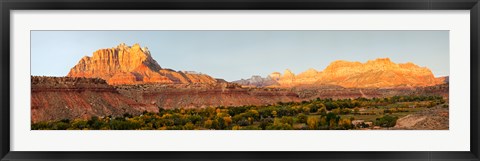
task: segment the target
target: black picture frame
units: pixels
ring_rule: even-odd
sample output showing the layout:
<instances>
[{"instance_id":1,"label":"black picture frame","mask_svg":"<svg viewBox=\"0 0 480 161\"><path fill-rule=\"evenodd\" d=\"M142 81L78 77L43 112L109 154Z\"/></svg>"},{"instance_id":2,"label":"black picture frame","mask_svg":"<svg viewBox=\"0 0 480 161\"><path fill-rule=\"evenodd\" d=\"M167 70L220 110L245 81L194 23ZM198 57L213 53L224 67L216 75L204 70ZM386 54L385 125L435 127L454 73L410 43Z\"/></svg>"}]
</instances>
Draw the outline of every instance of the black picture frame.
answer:
<instances>
[{"instance_id":1,"label":"black picture frame","mask_svg":"<svg viewBox=\"0 0 480 161\"><path fill-rule=\"evenodd\" d=\"M0 35L1 39L0 47L1 51L0 89L1 93L0 102L0 157L2 161L27 160L144 160L268 160L417 160L421 161L434 160L479 160L480 153L479 148L479 96L479 47L479 7L478 0L301 0L297 1L293 0L66 0L62 1L56 0L0 0L1 11L0 15L2 23ZM342 152L338 151L332 152L276 152L272 151L264 152L208 152L204 151L192 152L75 152L46 152L10 151L10 97L10 91L15 90L11 88L10 69L10 52L11 38L10 11L15 10L120 10L188 10L192 9L211 10L276 10L280 9L293 10L470 10L470 61L471 67L470 112L470 151L454 152L449 151L439 152L422 151L418 152Z\"/></svg>"}]
</instances>

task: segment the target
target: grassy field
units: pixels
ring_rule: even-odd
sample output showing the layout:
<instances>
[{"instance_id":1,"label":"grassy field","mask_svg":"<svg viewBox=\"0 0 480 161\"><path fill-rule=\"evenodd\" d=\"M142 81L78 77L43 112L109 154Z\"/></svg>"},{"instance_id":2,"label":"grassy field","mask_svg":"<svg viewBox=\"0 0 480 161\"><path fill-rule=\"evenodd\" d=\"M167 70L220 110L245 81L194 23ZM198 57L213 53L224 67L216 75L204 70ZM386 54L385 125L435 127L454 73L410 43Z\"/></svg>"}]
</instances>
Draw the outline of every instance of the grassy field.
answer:
<instances>
[{"instance_id":1,"label":"grassy field","mask_svg":"<svg viewBox=\"0 0 480 161\"><path fill-rule=\"evenodd\" d=\"M376 119L385 115L389 115L398 117L399 118L406 116L410 114L417 113L415 112L421 111L426 109L428 108L419 107L421 108L411 108L407 110L409 111L404 112L400 112L384 113L384 109L380 108L381 109L373 108L369 108L365 111L371 112L375 112L377 114L375 115L365 115L355 114L339 115L342 117L349 118L353 117L356 120L363 120L366 122L374 122Z\"/></svg>"}]
</instances>

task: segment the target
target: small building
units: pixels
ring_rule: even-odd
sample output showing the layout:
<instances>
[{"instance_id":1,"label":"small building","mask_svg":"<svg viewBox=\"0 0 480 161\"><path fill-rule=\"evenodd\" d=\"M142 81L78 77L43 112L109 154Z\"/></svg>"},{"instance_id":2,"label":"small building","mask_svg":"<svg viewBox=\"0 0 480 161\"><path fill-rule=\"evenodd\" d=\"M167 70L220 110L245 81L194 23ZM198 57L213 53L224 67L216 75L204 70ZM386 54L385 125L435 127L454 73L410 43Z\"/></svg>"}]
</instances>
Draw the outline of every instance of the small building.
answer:
<instances>
[{"instance_id":1,"label":"small building","mask_svg":"<svg viewBox=\"0 0 480 161\"><path fill-rule=\"evenodd\" d=\"M372 127L373 126L373 122L365 122L364 124L368 126L368 127Z\"/></svg>"},{"instance_id":2,"label":"small building","mask_svg":"<svg viewBox=\"0 0 480 161\"><path fill-rule=\"evenodd\" d=\"M354 120L350 122L355 126L359 126L363 124L364 122L364 120Z\"/></svg>"},{"instance_id":3,"label":"small building","mask_svg":"<svg viewBox=\"0 0 480 161\"><path fill-rule=\"evenodd\" d=\"M379 126L374 126L373 129L381 129L381 127Z\"/></svg>"}]
</instances>

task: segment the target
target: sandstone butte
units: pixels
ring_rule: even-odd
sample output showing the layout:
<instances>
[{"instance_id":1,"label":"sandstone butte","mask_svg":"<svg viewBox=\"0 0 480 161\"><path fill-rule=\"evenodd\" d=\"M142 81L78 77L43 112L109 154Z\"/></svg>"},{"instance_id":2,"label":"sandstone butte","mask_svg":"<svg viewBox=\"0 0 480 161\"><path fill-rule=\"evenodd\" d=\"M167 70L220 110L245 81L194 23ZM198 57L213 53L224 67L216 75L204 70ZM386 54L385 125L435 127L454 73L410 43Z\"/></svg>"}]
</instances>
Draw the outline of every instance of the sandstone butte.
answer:
<instances>
[{"instance_id":1,"label":"sandstone butte","mask_svg":"<svg viewBox=\"0 0 480 161\"><path fill-rule=\"evenodd\" d=\"M109 85L124 85L156 83L178 83L182 84L197 83L216 83L217 80L207 75L190 72L175 71L170 69L162 68L152 57L147 47L142 48L139 44L135 44L132 46L128 46L123 43L113 48L101 49L94 52L92 57L86 56L81 59L70 71L67 76L68 77L100 78L106 80Z\"/></svg>"},{"instance_id":2,"label":"sandstone butte","mask_svg":"<svg viewBox=\"0 0 480 161\"><path fill-rule=\"evenodd\" d=\"M297 75L287 69L284 73L275 72L266 77L276 81L280 85L275 85L273 86L290 87L301 85L336 85L348 88L369 88L392 87L423 87L436 85L444 83L444 78L435 78L432 72L426 67L421 67L410 62L403 64L397 64L393 62L388 58L379 58L374 60L370 60L365 63L344 61L342 60L334 61L322 71L318 71L314 69L310 69Z\"/></svg>"}]
</instances>

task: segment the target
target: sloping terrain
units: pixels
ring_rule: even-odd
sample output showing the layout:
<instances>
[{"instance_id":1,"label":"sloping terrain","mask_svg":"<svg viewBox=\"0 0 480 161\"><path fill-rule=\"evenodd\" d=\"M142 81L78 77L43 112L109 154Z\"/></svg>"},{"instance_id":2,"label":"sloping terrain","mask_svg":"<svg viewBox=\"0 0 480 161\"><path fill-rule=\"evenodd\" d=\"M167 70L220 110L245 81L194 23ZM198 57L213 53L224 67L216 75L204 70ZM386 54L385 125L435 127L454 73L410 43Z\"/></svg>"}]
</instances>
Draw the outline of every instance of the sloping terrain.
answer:
<instances>
[{"instance_id":1,"label":"sloping terrain","mask_svg":"<svg viewBox=\"0 0 480 161\"><path fill-rule=\"evenodd\" d=\"M81 118L86 119L92 116L108 116L106 115L119 116L127 113L134 114L139 114L145 111L157 112L158 107L138 102L123 96L113 87L107 84L104 80L88 78L51 77L32 77L31 98L31 121L34 122L51 120L70 119Z\"/></svg>"},{"instance_id":2,"label":"sloping terrain","mask_svg":"<svg viewBox=\"0 0 480 161\"><path fill-rule=\"evenodd\" d=\"M133 85L117 86L120 93L139 102L149 103L164 108L198 108L212 106L212 107L223 106L261 105L274 104L278 102L282 102L301 101L297 94L288 90L280 89L247 88L242 88L232 83L221 83L217 84L173 84L155 85L151 84L141 85Z\"/></svg>"},{"instance_id":3,"label":"sloping terrain","mask_svg":"<svg viewBox=\"0 0 480 161\"><path fill-rule=\"evenodd\" d=\"M421 130L448 130L449 128L449 111L448 107L444 107L440 105L439 106L433 107L427 110L416 112L418 113L408 115L404 117L398 119L394 128L395 129Z\"/></svg>"}]
</instances>

